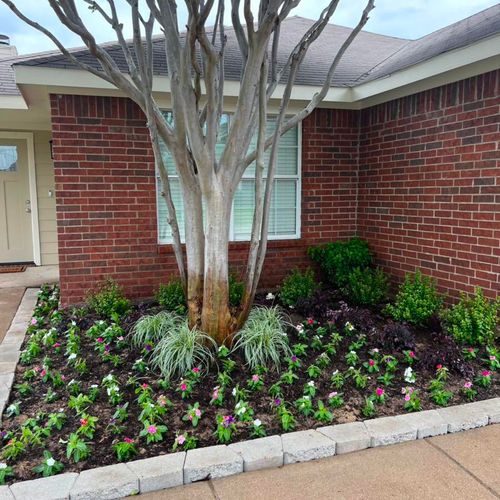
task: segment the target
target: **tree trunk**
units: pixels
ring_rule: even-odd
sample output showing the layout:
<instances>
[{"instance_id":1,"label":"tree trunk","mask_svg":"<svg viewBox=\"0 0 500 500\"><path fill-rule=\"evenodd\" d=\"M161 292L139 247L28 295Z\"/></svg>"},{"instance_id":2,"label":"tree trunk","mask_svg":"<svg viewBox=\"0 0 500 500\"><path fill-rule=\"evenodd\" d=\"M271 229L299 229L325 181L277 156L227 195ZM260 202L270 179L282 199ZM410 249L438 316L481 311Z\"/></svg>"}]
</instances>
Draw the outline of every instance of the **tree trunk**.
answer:
<instances>
[{"instance_id":1,"label":"tree trunk","mask_svg":"<svg viewBox=\"0 0 500 500\"><path fill-rule=\"evenodd\" d=\"M205 257L204 288L201 322L201 330L216 340L219 345L231 345L233 332L235 325L229 309L228 268L228 251L230 220L232 201L232 194L219 185L213 186L206 198Z\"/></svg>"}]
</instances>

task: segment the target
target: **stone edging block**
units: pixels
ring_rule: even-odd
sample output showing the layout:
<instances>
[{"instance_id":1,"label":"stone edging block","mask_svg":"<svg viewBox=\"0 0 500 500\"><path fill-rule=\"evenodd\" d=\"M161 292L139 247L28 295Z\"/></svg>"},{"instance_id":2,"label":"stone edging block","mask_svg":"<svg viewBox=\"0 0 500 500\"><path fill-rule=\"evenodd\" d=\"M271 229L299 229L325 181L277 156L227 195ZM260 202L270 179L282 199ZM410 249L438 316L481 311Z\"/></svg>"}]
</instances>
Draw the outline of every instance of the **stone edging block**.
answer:
<instances>
[{"instance_id":1,"label":"stone edging block","mask_svg":"<svg viewBox=\"0 0 500 500\"><path fill-rule=\"evenodd\" d=\"M326 426L313 430L300 431L226 445L219 445L145 459L87 470L77 473L69 473L17 483L10 486L0 486L0 500L56 500L63 499L77 500L112 499L174 487L209 478L213 479L243 472L316 459L363 449L470 429L500 422L500 397L463 405L351 423ZM1 346L5 350L0 352L0 411L5 406L13 381L17 362L6 360L21 346L37 297L38 289L27 289L12 323Z\"/></svg>"}]
</instances>

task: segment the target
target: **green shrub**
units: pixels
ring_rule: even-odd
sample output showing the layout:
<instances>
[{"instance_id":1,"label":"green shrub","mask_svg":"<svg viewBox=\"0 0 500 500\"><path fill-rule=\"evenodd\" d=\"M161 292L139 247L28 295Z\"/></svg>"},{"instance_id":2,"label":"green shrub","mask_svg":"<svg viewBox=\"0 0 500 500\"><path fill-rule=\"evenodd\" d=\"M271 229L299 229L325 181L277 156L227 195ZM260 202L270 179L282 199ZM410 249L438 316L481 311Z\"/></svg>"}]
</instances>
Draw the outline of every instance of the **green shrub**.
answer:
<instances>
[{"instance_id":1,"label":"green shrub","mask_svg":"<svg viewBox=\"0 0 500 500\"><path fill-rule=\"evenodd\" d=\"M339 241L315 247L309 247L308 253L312 260L316 262L320 267L325 277L332 286L339 287L347 286L348 281L348 277L354 268L364 268L369 266L372 261L372 256L366 241L359 238L353 238L347 241Z\"/></svg>"},{"instance_id":2,"label":"green shrub","mask_svg":"<svg viewBox=\"0 0 500 500\"><path fill-rule=\"evenodd\" d=\"M298 269L294 269L291 274L284 279L280 289L279 296L282 303L287 306L295 306L300 299L307 299L311 297L318 288L318 284L316 283L314 273L312 269L308 269L303 273Z\"/></svg>"},{"instance_id":3,"label":"green shrub","mask_svg":"<svg viewBox=\"0 0 500 500\"><path fill-rule=\"evenodd\" d=\"M237 278L234 274L230 274L228 282L229 292L229 302L230 306L237 307L241 304L245 288L245 283Z\"/></svg>"},{"instance_id":4,"label":"green shrub","mask_svg":"<svg viewBox=\"0 0 500 500\"><path fill-rule=\"evenodd\" d=\"M139 348L143 348L146 344L151 343L155 345L165 336L175 329L178 329L183 320L182 317L171 311L163 311L154 315L146 315L141 317L135 324L132 329L132 343Z\"/></svg>"},{"instance_id":5,"label":"green shrub","mask_svg":"<svg viewBox=\"0 0 500 500\"><path fill-rule=\"evenodd\" d=\"M185 314L187 310L186 299L182 283L178 280L173 280L166 284L161 284L156 294L156 299L160 305L168 311L175 312L179 314Z\"/></svg>"},{"instance_id":6,"label":"green shrub","mask_svg":"<svg viewBox=\"0 0 500 500\"><path fill-rule=\"evenodd\" d=\"M286 322L283 314L277 306L269 308L265 307L256 307L251 311L248 319L243 327L235 336L235 341L234 350L242 349L247 364L252 370L259 366L273 366L278 369L281 361L292 354L288 342L288 337L286 333Z\"/></svg>"},{"instance_id":7,"label":"green shrub","mask_svg":"<svg viewBox=\"0 0 500 500\"><path fill-rule=\"evenodd\" d=\"M97 290L88 294L87 299L88 306L95 311L98 315L110 318L115 315L121 316L126 314L130 309L131 305L129 300L125 297L122 288L110 278L99 286Z\"/></svg>"},{"instance_id":8,"label":"green shrub","mask_svg":"<svg viewBox=\"0 0 500 500\"><path fill-rule=\"evenodd\" d=\"M498 324L498 314L500 306L500 298L490 301L484 297L482 289L478 286L473 297L461 293L460 302L443 312L442 316L446 330L459 342L469 345L493 345L495 340L496 332Z\"/></svg>"},{"instance_id":9,"label":"green shrub","mask_svg":"<svg viewBox=\"0 0 500 500\"><path fill-rule=\"evenodd\" d=\"M195 367L201 366L207 370L213 358L213 350L216 346L215 341L195 328L190 329L186 318L182 318L179 322L164 335L158 342L151 353L151 364L160 371L165 378L169 379L175 376L182 376Z\"/></svg>"},{"instance_id":10,"label":"green shrub","mask_svg":"<svg viewBox=\"0 0 500 500\"><path fill-rule=\"evenodd\" d=\"M373 306L382 303L387 297L388 286L386 276L380 268L375 269L369 268L362 269L358 267L353 270L348 276L348 283L346 289L349 299L356 304L366 306Z\"/></svg>"},{"instance_id":11,"label":"green shrub","mask_svg":"<svg viewBox=\"0 0 500 500\"><path fill-rule=\"evenodd\" d=\"M417 270L414 275L406 274L404 283L399 288L394 305L390 304L386 307L385 311L397 321L405 321L417 325L423 325L434 315L438 313L442 304L442 298L437 292L434 280Z\"/></svg>"}]
</instances>

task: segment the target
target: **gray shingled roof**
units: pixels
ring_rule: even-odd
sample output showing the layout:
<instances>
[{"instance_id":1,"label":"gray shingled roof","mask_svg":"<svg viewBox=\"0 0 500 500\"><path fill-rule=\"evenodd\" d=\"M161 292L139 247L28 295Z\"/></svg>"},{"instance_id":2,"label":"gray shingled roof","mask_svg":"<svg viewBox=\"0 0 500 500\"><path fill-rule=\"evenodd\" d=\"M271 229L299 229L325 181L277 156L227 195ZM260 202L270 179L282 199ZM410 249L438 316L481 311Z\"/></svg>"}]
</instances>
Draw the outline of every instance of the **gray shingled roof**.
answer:
<instances>
[{"instance_id":1,"label":"gray shingled roof","mask_svg":"<svg viewBox=\"0 0 500 500\"><path fill-rule=\"evenodd\" d=\"M416 40L403 39L362 31L346 52L339 65L333 79L332 86L341 87L351 87L360 83L380 78L448 51L459 48L500 32L500 4ZM321 85L327 72L331 58L351 31L350 28L329 24L318 39L311 47L302 65L295 83L305 85ZM287 19L282 25L279 55L279 63L283 64L294 46L313 21L295 16ZM58 52L53 52L0 61L0 74L5 73L2 68L9 64L49 68L71 69L76 67ZM227 29L226 64L225 73L228 80L239 81L241 76L241 59L234 34L231 29ZM164 54L164 37L158 37L154 43L154 73L158 75L167 75L167 69ZM109 43L103 45L121 69L125 72L127 67L122 51L116 43ZM99 68L98 64L85 48L72 49L76 57L94 67ZM13 80L0 84L0 93L13 91ZM12 72L9 67L6 73L10 75Z\"/></svg>"}]
</instances>

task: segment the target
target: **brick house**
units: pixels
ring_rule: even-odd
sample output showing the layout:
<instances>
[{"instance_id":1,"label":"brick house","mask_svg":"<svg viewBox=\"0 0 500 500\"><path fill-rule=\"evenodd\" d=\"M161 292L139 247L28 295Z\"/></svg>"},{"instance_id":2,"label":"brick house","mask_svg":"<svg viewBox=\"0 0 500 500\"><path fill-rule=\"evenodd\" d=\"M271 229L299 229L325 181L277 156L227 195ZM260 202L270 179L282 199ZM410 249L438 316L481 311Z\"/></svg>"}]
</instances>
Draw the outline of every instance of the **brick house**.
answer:
<instances>
[{"instance_id":1,"label":"brick house","mask_svg":"<svg viewBox=\"0 0 500 500\"><path fill-rule=\"evenodd\" d=\"M296 129L285 136L280 149L270 231L270 242L261 286L274 287L293 267L310 265L305 251L311 245L359 235L369 241L379 264L396 279L418 268L437 279L440 288L452 296L480 285L490 297L500 291L500 5L496 6L417 40L400 39L362 31L342 61L324 103ZM57 52L18 57L6 43L0 46L0 224L0 262L32 261L37 265L59 265L62 303L78 303L99 280L110 276L124 286L129 297L150 297L157 286L177 272L144 117L137 106L104 81L71 65ZM350 29L330 24L303 63L291 105L297 108L315 92L326 74L325 52L337 50ZM251 212L252 172L244 176L233 207L230 254L235 271L245 264ZM284 22L281 58L285 58L296 40L313 21L295 17ZM227 61L227 121L233 104L238 91L239 61L235 57ZM168 111L168 76L160 58L155 65L159 103ZM107 44L108 54L120 61L119 47ZM93 63L85 49L74 49L76 56ZM176 202L182 218L182 203L178 197ZM228 32L228 47L236 41Z\"/></svg>"}]
</instances>

